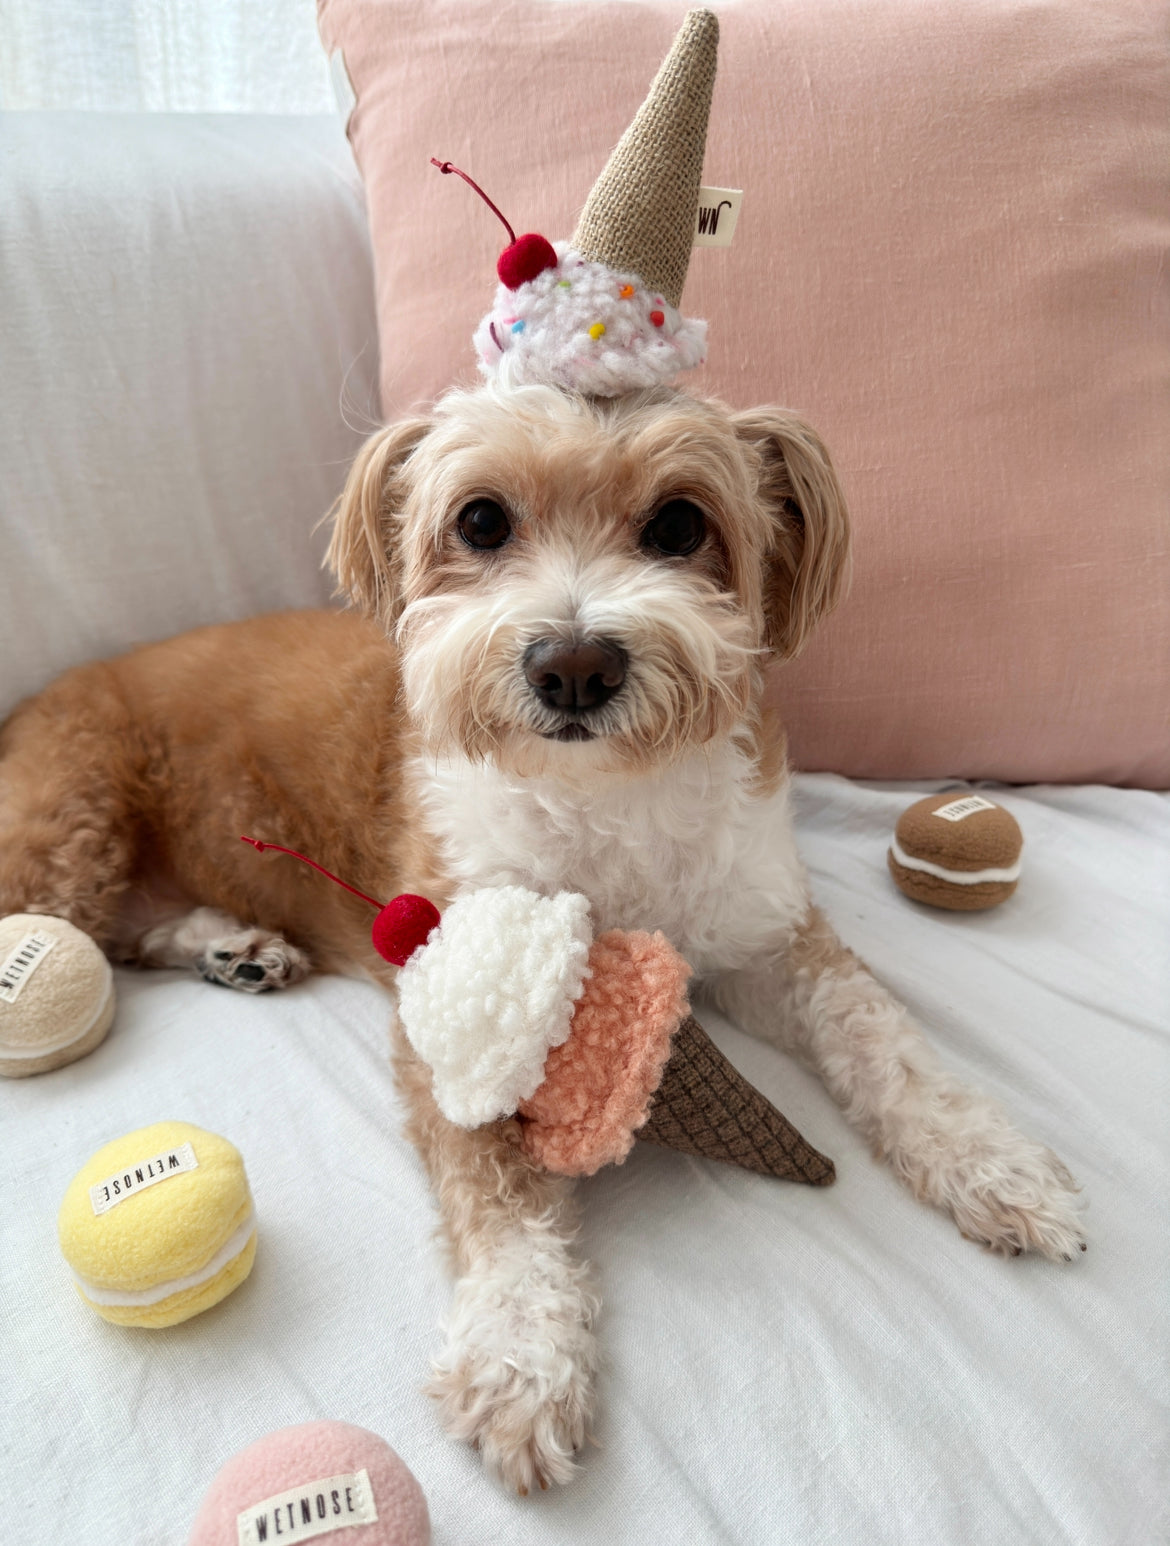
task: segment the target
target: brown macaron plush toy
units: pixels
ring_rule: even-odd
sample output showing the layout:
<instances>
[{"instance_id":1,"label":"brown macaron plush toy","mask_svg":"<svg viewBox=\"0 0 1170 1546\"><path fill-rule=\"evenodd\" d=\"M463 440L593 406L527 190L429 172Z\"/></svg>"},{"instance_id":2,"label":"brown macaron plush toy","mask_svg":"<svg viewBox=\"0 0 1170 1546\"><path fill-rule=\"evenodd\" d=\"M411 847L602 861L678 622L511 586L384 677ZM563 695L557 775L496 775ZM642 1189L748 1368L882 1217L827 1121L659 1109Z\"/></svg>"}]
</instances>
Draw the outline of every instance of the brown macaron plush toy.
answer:
<instances>
[{"instance_id":1,"label":"brown macaron plush toy","mask_svg":"<svg viewBox=\"0 0 1170 1546\"><path fill-rule=\"evenodd\" d=\"M1012 895L1018 884L1023 837L1016 819L1004 808L980 795L951 792L921 799L904 812L897 823L894 839L887 856L890 872L898 888L911 899L948 910L973 911L994 907Z\"/></svg>"}]
</instances>

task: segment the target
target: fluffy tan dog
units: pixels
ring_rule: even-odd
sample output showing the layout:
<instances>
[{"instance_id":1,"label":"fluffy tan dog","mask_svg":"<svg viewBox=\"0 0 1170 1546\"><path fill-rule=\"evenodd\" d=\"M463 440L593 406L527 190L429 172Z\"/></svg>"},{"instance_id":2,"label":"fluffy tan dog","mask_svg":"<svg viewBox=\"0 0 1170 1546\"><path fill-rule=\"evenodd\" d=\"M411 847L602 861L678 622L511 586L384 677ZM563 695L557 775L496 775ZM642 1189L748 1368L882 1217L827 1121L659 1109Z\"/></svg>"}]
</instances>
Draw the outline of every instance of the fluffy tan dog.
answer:
<instances>
[{"instance_id":1,"label":"fluffy tan dog","mask_svg":"<svg viewBox=\"0 0 1170 1546\"><path fill-rule=\"evenodd\" d=\"M964 1234L1005 1255L1031 1248L1067 1260L1083 1245L1071 1178L1051 1152L1014 1131L998 1107L945 1074L908 1015L841 944L812 906L791 831L782 731L763 707L764 663L793 655L840 593L849 548L845 507L828 455L807 425L780 409L737 414L666 389L600 402L537 386L450 394L432 415L379 431L360 454L336 511L330 561L361 614L287 614L198 632L69 674L18 710L0 734L0 912L55 912L87 930L118 959L191 967L248 992L289 984L312 966L394 976L369 946L369 907L278 856L263 861L238 841L241 832L303 849L374 896L421 890L441 906L461 889L507 883L587 894L597 928L661 928L694 967L700 986L745 1028L804 1057L878 1151L920 1198L949 1210ZM450 1126L433 1105L428 1072L398 1043L395 1068L437 1196L459 1281L432 1383L447 1429L479 1445L488 1464L519 1490L568 1478L591 1419L597 1299L573 1250L571 1184L530 1167L505 1123L470 1132Z\"/></svg>"}]
</instances>

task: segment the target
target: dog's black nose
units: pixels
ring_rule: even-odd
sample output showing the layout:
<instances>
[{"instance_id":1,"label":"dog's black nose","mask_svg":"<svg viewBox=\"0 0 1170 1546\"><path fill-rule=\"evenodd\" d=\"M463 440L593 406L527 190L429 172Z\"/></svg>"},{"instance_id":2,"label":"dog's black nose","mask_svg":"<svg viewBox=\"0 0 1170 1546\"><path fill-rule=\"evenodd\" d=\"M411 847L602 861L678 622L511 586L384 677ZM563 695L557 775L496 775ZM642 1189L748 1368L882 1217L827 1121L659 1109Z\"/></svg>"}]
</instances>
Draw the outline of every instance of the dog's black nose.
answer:
<instances>
[{"instance_id":1,"label":"dog's black nose","mask_svg":"<svg viewBox=\"0 0 1170 1546\"><path fill-rule=\"evenodd\" d=\"M617 645L597 640L588 640L577 644L543 640L530 645L523 657L524 673L535 694L546 706L579 713L599 708L613 696L625 679L626 657Z\"/></svg>"}]
</instances>

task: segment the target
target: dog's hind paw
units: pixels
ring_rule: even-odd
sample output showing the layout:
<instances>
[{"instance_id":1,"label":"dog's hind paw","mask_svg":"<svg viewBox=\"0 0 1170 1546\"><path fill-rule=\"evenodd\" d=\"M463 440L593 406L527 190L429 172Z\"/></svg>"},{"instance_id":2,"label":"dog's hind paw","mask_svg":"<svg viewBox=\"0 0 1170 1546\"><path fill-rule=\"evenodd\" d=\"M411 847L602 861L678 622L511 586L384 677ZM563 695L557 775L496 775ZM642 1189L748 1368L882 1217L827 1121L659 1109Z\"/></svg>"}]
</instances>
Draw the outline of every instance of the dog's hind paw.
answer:
<instances>
[{"instance_id":1,"label":"dog's hind paw","mask_svg":"<svg viewBox=\"0 0 1170 1546\"><path fill-rule=\"evenodd\" d=\"M194 969L207 981L251 994L286 987L303 979L312 970L308 955L276 933L245 925L227 913L208 907L201 907L184 914L175 913L143 932L125 956L142 966Z\"/></svg>"},{"instance_id":2,"label":"dog's hind paw","mask_svg":"<svg viewBox=\"0 0 1170 1546\"><path fill-rule=\"evenodd\" d=\"M287 987L303 979L310 970L309 957L282 937L257 928L253 928L209 941L196 959L196 968L207 981L251 994Z\"/></svg>"}]
</instances>

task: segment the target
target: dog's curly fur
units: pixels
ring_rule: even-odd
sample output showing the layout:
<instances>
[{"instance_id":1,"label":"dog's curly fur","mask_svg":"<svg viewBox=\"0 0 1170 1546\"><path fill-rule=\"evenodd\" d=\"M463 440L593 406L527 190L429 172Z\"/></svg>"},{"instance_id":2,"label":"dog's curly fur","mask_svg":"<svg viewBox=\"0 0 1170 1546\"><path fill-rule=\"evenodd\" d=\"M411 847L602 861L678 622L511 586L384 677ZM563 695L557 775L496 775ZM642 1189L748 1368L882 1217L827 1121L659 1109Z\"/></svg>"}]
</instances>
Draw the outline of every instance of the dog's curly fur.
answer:
<instances>
[{"instance_id":1,"label":"dog's curly fur","mask_svg":"<svg viewBox=\"0 0 1170 1546\"><path fill-rule=\"evenodd\" d=\"M68 674L17 710L0 734L0 912L55 912L87 930L117 959L190 967L249 992L292 983L309 968L367 971L391 988L393 973L371 950L367 906L276 855L262 859L237 841L241 832L302 849L373 896L420 890L441 906L462 888L507 883L587 894L596 928L661 928L693 965L701 989L747 1029L807 1059L875 1149L919 1197L950 1211L964 1234L995 1251L1070 1258L1083 1244L1071 1178L1051 1152L1015 1132L997 1106L944 1073L909 1016L842 945L812 904L792 835L782 732L764 697L764 663L793 656L840 594L849 555L845 505L827 452L798 416L771 408L740 414L665 389L607 402L535 387L450 393L431 414L380 430L360 453L335 511L330 561L358 612L285 614L197 632ZM471 1133L451 1126L434 1106L428 1075L399 1037L394 1061L414 1140L432 1177L458 1282L431 1387L449 1431L480 1446L487 1464L519 1490L569 1478L592 1417L597 1300L587 1268L574 1259L572 1187L528 1164L507 1121ZM604 702L566 707L538 691L524 665L533 647L572 649L600 639L623 676ZM665 551L650 538L657 511L680 500L702 515L693 551ZM479 549L460 530L460 513L486 499L507 516L503 539Z\"/></svg>"}]
</instances>

